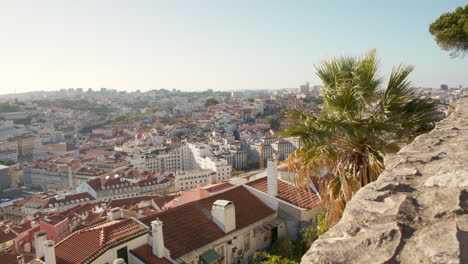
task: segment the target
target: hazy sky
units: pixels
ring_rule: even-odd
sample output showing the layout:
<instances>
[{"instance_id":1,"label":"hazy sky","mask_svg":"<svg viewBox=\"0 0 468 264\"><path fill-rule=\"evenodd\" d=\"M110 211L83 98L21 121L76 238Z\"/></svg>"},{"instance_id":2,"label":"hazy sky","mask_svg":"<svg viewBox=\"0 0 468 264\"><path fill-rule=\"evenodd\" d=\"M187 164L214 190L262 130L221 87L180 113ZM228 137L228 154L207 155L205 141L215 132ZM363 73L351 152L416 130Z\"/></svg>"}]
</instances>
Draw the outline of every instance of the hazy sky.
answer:
<instances>
[{"instance_id":1,"label":"hazy sky","mask_svg":"<svg viewBox=\"0 0 468 264\"><path fill-rule=\"evenodd\" d=\"M358 55L376 47L382 60L382 74L388 74L392 66L400 63L416 65L416 69L411 77L415 86L436 87L443 83L453 86L468 86L468 56L462 59L453 59L438 47L428 31L428 25L442 13L454 10L458 6L466 4L467 0L320 0L185 0L147 0L120 1L116 0L59 0L55 1L37 0L0 0L0 93L21 92L33 90L54 90L71 87L94 88L106 87L122 90L173 88L185 90L278 88L295 87L304 82L320 83L314 72L314 64L325 58L341 54Z\"/></svg>"}]
</instances>

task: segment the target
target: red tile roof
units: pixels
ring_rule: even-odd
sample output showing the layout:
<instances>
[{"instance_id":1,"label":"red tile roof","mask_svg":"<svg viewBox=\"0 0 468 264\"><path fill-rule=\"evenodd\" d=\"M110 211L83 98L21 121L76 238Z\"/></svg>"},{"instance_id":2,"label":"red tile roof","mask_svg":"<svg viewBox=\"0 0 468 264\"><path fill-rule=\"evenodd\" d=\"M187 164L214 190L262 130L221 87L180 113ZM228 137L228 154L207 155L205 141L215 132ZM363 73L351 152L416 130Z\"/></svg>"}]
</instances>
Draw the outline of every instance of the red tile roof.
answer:
<instances>
[{"instance_id":1,"label":"red tile roof","mask_svg":"<svg viewBox=\"0 0 468 264\"><path fill-rule=\"evenodd\" d=\"M179 258L185 254L201 247L226 235L212 220L210 216L213 203L217 200L226 200L231 201L235 204L236 222L236 227L239 229L275 213L271 208L266 205L242 186L237 187L215 195L200 200L175 207L157 214L142 218L139 220L148 226L151 226L151 222L158 218L163 224L163 231L166 248L170 250L172 258Z\"/></svg>"},{"instance_id":2,"label":"red tile roof","mask_svg":"<svg viewBox=\"0 0 468 264\"><path fill-rule=\"evenodd\" d=\"M149 264L172 264L170 261L165 258L157 258L159 257L153 255L152 251L152 247L148 245L144 245L134 250L130 250L131 254L132 254L141 260L144 260L144 263Z\"/></svg>"},{"instance_id":3,"label":"red tile roof","mask_svg":"<svg viewBox=\"0 0 468 264\"><path fill-rule=\"evenodd\" d=\"M16 238L17 237L15 233L8 229L0 229L0 244L7 242Z\"/></svg>"},{"instance_id":4,"label":"red tile roof","mask_svg":"<svg viewBox=\"0 0 468 264\"><path fill-rule=\"evenodd\" d=\"M122 220L118 220L105 223L86 228L75 232L59 243L55 247L57 263L64 264L68 264L81 263L87 260L92 260L99 256L100 253L108 248L113 247L134 237L144 234L149 231L131 219L126 219Z\"/></svg>"},{"instance_id":5,"label":"red tile roof","mask_svg":"<svg viewBox=\"0 0 468 264\"><path fill-rule=\"evenodd\" d=\"M3 251L4 252L0 252L0 260L2 264L18 264L17 258L20 254L13 252L9 252ZM25 263L30 263L34 258L34 256L30 253L21 253L24 257Z\"/></svg>"},{"instance_id":6,"label":"red tile roof","mask_svg":"<svg viewBox=\"0 0 468 264\"><path fill-rule=\"evenodd\" d=\"M68 217L58 214L51 214L53 215L48 215L43 217L43 218L39 220L42 221L51 225L56 225L61 222L69 218L66 218Z\"/></svg>"},{"instance_id":7,"label":"red tile roof","mask_svg":"<svg viewBox=\"0 0 468 264\"><path fill-rule=\"evenodd\" d=\"M167 196L155 198L153 200L156 204L158 207L162 209L164 206L166 204L176 198L176 195L169 195Z\"/></svg>"},{"instance_id":8,"label":"red tile roof","mask_svg":"<svg viewBox=\"0 0 468 264\"><path fill-rule=\"evenodd\" d=\"M103 203L105 208L107 206L106 203L106 202L96 202L92 203L87 203L73 207L61 212L61 214L66 216L70 217L78 215L81 215L87 212L89 213L93 211L97 205L98 207L99 205L100 208Z\"/></svg>"},{"instance_id":9,"label":"red tile roof","mask_svg":"<svg viewBox=\"0 0 468 264\"><path fill-rule=\"evenodd\" d=\"M95 191L99 191L103 190L102 186L110 186L117 185L123 183L128 183L130 187L131 185L132 187L132 183L122 178L111 178L107 179L98 178L94 179L93 179L87 182L89 186L95 190Z\"/></svg>"},{"instance_id":10,"label":"red tile roof","mask_svg":"<svg viewBox=\"0 0 468 264\"><path fill-rule=\"evenodd\" d=\"M307 209L311 209L319 205L321 201L315 194L304 189L296 187L288 183L281 180L277 180L278 195L276 197L299 207ZM247 183L245 184L265 193L269 192L267 191L267 177L263 177Z\"/></svg>"},{"instance_id":11,"label":"red tile roof","mask_svg":"<svg viewBox=\"0 0 468 264\"><path fill-rule=\"evenodd\" d=\"M148 201L159 198L159 196L138 196L140 197L136 197L120 199L113 200L109 203L108 208L113 208L117 207L124 208L128 208L134 206L143 201Z\"/></svg>"},{"instance_id":12,"label":"red tile roof","mask_svg":"<svg viewBox=\"0 0 468 264\"><path fill-rule=\"evenodd\" d=\"M202 188L205 190L211 193L219 192L233 187L236 186L228 182L222 182L222 183L210 185Z\"/></svg>"},{"instance_id":13,"label":"red tile roof","mask_svg":"<svg viewBox=\"0 0 468 264\"><path fill-rule=\"evenodd\" d=\"M49 198L42 208L46 208L49 207L50 204L55 205L55 203L61 203L65 204L73 202L76 202L80 203L82 198L84 202L85 201L94 200L94 199L90 194L86 192L81 192L83 193L78 193L69 195L65 195L63 198L59 199L56 197Z\"/></svg>"}]
</instances>

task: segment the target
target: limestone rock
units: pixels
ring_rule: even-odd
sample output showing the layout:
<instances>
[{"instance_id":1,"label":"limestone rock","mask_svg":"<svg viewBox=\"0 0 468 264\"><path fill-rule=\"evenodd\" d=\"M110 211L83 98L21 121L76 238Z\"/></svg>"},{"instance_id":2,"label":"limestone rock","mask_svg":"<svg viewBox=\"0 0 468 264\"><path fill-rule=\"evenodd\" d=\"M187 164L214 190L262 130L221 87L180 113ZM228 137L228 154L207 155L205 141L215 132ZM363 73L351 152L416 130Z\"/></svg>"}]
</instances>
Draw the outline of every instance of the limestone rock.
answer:
<instances>
[{"instance_id":1,"label":"limestone rock","mask_svg":"<svg viewBox=\"0 0 468 264\"><path fill-rule=\"evenodd\" d=\"M462 187L468 188L468 172L464 171L452 171L454 172L447 173L440 175L429 177L427 181L425 182L425 186L432 187L436 186L440 187L459 188L464 188Z\"/></svg>"},{"instance_id":2,"label":"limestone rock","mask_svg":"<svg viewBox=\"0 0 468 264\"><path fill-rule=\"evenodd\" d=\"M464 96L459 102L454 113L444 120L438 123L435 129L427 134L417 137L413 143L405 147L398 153L386 158L387 170L381 174L378 180L360 189L348 204L340 222L314 242L310 249L303 257L301 264L318 263L324 264L344 263L468 263L468 107L468 97Z\"/></svg>"}]
</instances>

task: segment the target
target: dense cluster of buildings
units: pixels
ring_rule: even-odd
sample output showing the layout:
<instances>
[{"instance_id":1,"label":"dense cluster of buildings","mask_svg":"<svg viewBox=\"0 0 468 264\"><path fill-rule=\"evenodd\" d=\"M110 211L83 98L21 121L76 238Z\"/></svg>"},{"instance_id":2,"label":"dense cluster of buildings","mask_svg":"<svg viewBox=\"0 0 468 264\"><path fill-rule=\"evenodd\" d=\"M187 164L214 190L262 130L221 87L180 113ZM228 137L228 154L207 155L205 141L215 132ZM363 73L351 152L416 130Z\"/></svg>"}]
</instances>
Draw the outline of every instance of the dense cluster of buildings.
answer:
<instances>
[{"instance_id":1,"label":"dense cluster of buildings","mask_svg":"<svg viewBox=\"0 0 468 264\"><path fill-rule=\"evenodd\" d=\"M27 94L18 100L5 98L0 104L17 105L18 111L0 113L0 192L2 219L0 223L0 263L132 263L248 263L256 251L268 248L278 239L284 237L295 239L302 228L316 224L316 217L322 207L315 186L305 189L296 187L293 173L277 164L303 145L298 138L278 137L278 132L293 121L284 116L282 110L296 108L311 112L319 111L319 87L310 87L307 82L296 89L261 91L184 93L176 90L158 90L128 93L113 90L65 89L55 93ZM449 111L450 102L460 93L452 89L438 90L418 90L421 95L439 99L441 111Z\"/></svg>"}]
</instances>

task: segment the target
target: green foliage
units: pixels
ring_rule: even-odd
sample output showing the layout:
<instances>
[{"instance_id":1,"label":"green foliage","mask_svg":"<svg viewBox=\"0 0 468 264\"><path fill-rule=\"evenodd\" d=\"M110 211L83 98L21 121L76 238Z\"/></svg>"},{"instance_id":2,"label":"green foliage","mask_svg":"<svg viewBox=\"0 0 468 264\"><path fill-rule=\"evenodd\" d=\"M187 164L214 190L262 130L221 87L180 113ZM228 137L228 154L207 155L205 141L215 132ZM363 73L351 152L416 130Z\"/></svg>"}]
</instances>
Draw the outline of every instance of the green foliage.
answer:
<instances>
[{"instance_id":1,"label":"green foliage","mask_svg":"<svg viewBox=\"0 0 468 264\"><path fill-rule=\"evenodd\" d=\"M0 103L0 113L4 113L15 112L21 111L22 109L19 105L15 104L5 103Z\"/></svg>"},{"instance_id":2,"label":"green foliage","mask_svg":"<svg viewBox=\"0 0 468 264\"><path fill-rule=\"evenodd\" d=\"M0 160L0 165L10 166L15 164L15 162L11 160Z\"/></svg>"},{"instance_id":3,"label":"green foliage","mask_svg":"<svg viewBox=\"0 0 468 264\"><path fill-rule=\"evenodd\" d=\"M100 115L106 115L110 113L110 109L106 106L101 104L92 103L83 99L77 100L59 99L54 100L38 100L33 102L40 106L47 107L58 107L68 109L83 111L89 111L95 114Z\"/></svg>"},{"instance_id":4,"label":"green foliage","mask_svg":"<svg viewBox=\"0 0 468 264\"><path fill-rule=\"evenodd\" d=\"M454 57L465 54L468 50L468 4L464 7L458 7L454 12L444 13L435 21L429 26L429 32L434 36L437 43L443 50L450 51L450 55Z\"/></svg>"},{"instance_id":5,"label":"green foliage","mask_svg":"<svg viewBox=\"0 0 468 264\"><path fill-rule=\"evenodd\" d=\"M308 227L302 228L299 233L299 245L301 253L301 257L311 246L313 242L317 239L317 230L314 226L310 226Z\"/></svg>"},{"instance_id":6,"label":"green foliage","mask_svg":"<svg viewBox=\"0 0 468 264\"><path fill-rule=\"evenodd\" d=\"M316 66L317 74L323 82L322 94L323 102L320 114L316 115L298 111L291 111L289 116L296 121L282 135L288 137L299 137L305 145L287 157L288 166L296 172L296 180L299 185L305 186L312 182L318 185L327 213L327 218L332 225L338 222L347 203L360 188L376 180L384 168L383 155L396 151L395 145L405 144L412 141L417 135L430 131L434 126L437 104L430 99L419 97L411 87L408 77L413 70L412 66L398 66L393 69L388 79L388 83L384 86L382 77L378 73L379 61L374 50L360 57L339 57L324 61ZM324 171L328 171L325 175L318 176Z\"/></svg>"},{"instance_id":7,"label":"green foliage","mask_svg":"<svg viewBox=\"0 0 468 264\"><path fill-rule=\"evenodd\" d=\"M13 120L14 124L19 125L30 125L31 123L32 117L28 117L24 119L19 119Z\"/></svg>"},{"instance_id":8,"label":"green foliage","mask_svg":"<svg viewBox=\"0 0 468 264\"><path fill-rule=\"evenodd\" d=\"M278 256L282 258L290 260L296 262L300 262L302 257L307 251L311 247L312 243L316 240L317 236L317 230L313 225L308 227L302 228L299 232L298 241L293 241L287 238L281 238L276 241L272 246L271 255Z\"/></svg>"},{"instance_id":9,"label":"green foliage","mask_svg":"<svg viewBox=\"0 0 468 264\"><path fill-rule=\"evenodd\" d=\"M244 173L246 172L242 170L238 170L234 169L232 171L232 176L236 176Z\"/></svg>"},{"instance_id":10,"label":"green foliage","mask_svg":"<svg viewBox=\"0 0 468 264\"><path fill-rule=\"evenodd\" d=\"M257 252L254 256L255 259L260 260L262 264L299 264L299 262L289 259L276 255L269 254L265 252Z\"/></svg>"},{"instance_id":11,"label":"green foliage","mask_svg":"<svg viewBox=\"0 0 468 264\"><path fill-rule=\"evenodd\" d=\"M253 98L248 98L248 100L247 98L248 102L252 103L256 100Z\"/></svg>"},{"instance_id":12,"label":"green foliage","mask_svg":"<svg viewBox=\"0 0 468 264\"><path fill-rule=\"evenodd\" d=\"M315 98L317 97L310 97L306 98L303 98L303 102L306 103L313 103L315 105L319 105L323 103L323 101L321 97Z\"/></svg>"},{"instance_id":13,"label":"green foliage","mask_svg":"<svg viewBox=\"0 0 468 264\"><path fill-rule=\"evenodd\" d=\"M247 161L247 168L250 169L258 169L260 165L259 166L259 162L255 162L249 159Z\"/></svg>"},{"instance_id":14,"label":"green foliage","mask_svg":"<svg viewBox=\"0 0 468 264\"><path fill-rule=\"evenodd\" d=\"M180 139L184 134L185 133L181 131L177 131L179 132L176 132L174 136Z\"/></svg>"},{"instance_id":15,"label":"green foliage","mask_svg":"<svg viewBox=\"0 0 468 264\"><path fill-rule=\"evenodd\" d=\"M274 118L271 118L267 120L268 124L270 124L270 128L274 130L278 130L281 126L281 124L279 120Z\"/></svg>"},{"instance_id":16,"label":"green foliage","mask_svg":"<svg viewBox=\"0 0 468 264\"><path fill-rule=\"evenodd\" d=\"M317 221L318 225L317 229L316 236L319 236L327 232L329 228L327 217L327 212L325 208L323 208L320 212L317 217Z\"/></svg>"},{"instance_id":17,"label":"green foliage","mask_svg":"<svg viewBox=\"0 0 468 264\"><path fill-rule=\"evenodd\" d=\"M280 256L283 258L294 260L297 260L298 256L297 252L296 247L293 241L287 238L279 238L272 246L271 254L274 255ZM299 258L300 260L300 255Z\"/></svg>"},{"instance_id":18,"label":"green foliage","mask_svg":"<svg viewBox=\"0 0 468 264\"><path fill-rule=\"evenodd\" d=\"M142 114L126 115L121 115L110 118L104 121L93 123L95 124L90 125L88 130L91 129L107 126L115 126L127 123L128 122L134 120L136 120L144 116L151 114L153 114L153 112L149 111L151 112L140 113Z\"/></svg>"},{"instance_id":19,"label":"green foliage","mask_svg":"<svg viewBox=\"0 0 468 264\"><path fill-rule=\"evenodd\" d=\"M216 105L220 102L218 101L214 98L210 97L211 98L206 99L205 104L206 107Z\"/></svg>"}]
</instances>

